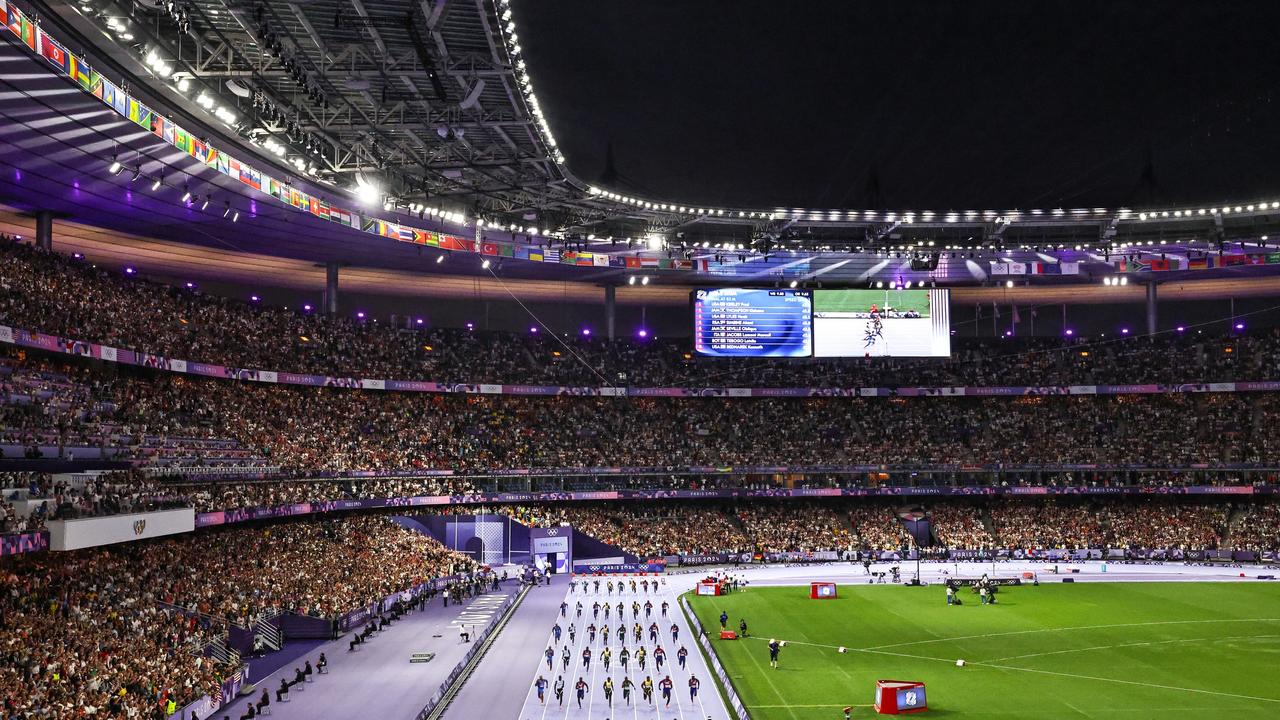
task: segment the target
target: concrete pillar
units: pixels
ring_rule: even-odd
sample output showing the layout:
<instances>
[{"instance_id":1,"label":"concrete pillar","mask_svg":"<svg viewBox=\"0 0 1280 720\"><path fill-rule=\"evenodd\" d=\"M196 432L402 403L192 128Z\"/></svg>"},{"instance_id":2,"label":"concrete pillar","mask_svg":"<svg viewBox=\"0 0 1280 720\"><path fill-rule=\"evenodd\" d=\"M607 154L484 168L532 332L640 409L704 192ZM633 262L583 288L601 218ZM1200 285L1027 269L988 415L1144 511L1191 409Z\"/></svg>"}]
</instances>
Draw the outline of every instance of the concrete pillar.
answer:
<instances>
[{"instance_id":1,"label":"concrete pillar","mask_svg":"<svg viewBox=\"0 0 1280 720\"><path fill-rule=\"evenodd\" d=\"M1157 302L1157 283L1154 281L1149 281L1146 287L1146 313L1147 335L1153 338L1157 332L1158 317Z\"/></svg>"},{"instance_id":2,"label":"concrete pillar","mask_svg":"<svg viewBox=\"0 0 1280 720\"><path fill-rule=\"evenodd\" d=\"M339 263L331 261L326 266L325 310L328 315L332 316L336 316L338 312L339 274Z\"/></svg>"},{"instance_id":3,"label":"concrete pillar","mask_svg":"<svg viewBox=\"0 0 1280 720\"><path fill-rule=\"evenodd\" d=\"M616 302L616 287L613 285L606 285L604 289L605 291L605 313L606 335L609 340L613 340L615 336Z\"/></svg>"},{"instance_id":4,"label":"concrete pillar","mask_svg":"<svg viewBox=\"0 0 1280 720\"><path fill-rule=\"evenodd\" d=\"M53 213L48 210L40 210L35 213L36 227L35 242L36 246L46 251L52 251Z\"/></svg>"}]
</instances>

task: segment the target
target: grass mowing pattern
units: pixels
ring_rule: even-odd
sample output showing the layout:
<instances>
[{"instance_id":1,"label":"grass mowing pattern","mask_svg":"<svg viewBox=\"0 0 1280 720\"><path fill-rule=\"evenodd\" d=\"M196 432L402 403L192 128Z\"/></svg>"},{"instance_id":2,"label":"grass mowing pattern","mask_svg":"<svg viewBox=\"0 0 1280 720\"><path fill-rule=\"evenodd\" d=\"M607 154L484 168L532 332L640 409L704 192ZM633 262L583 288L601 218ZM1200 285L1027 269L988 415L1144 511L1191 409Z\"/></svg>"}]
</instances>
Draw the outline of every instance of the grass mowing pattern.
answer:
<instances>
[{"instance_id":1,"label":"grass mowing pattern","mask_svg":"<svg viewBox=\"0 0 1280 720\"><path fill-rule=\"evenodd\" d=\"M846 289L819 291L814 295L814 312L868 312L873 304L883 308L887 302L893 309L904 312L915 309L924 318L930 317L929 290L907 290Z\"/></svg>"},{"instance_id":2,"label":"grass mowing pattern","mask_svg":"<svg viewBox=\"0 0 1280 720\"><path fill-rule=\"evenodd\" d=\"M1001 589L999 605L983 606L965 589L962 607L946 607L942 585L925 587L840 585L838 600L809 600L807 587L756 588L719 598L690 596L690 603L710 635L718 635L720 611L727 611L731 630L745 617L753 638L711 642L753 720L835 720L845 705L856 705L854 716L870 717L876 679L925 681L932 718L1092 718L1280 718L1280 585L1219 583L1077 583ZM781 650L779 670L769 668L766 643L771 636L790 643ZM962 669L954 664L961 657L969 664Z\"/></svg>"}]
</instances>

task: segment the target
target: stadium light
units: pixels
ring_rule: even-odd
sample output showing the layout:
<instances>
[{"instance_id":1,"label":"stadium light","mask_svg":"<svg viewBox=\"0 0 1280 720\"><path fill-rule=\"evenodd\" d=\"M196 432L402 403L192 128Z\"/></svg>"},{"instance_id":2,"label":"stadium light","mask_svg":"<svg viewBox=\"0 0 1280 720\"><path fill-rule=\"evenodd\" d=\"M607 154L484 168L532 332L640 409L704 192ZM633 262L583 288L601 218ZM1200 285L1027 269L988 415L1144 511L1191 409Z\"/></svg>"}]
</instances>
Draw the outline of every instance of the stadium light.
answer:
<instances>
[{"instance_id":1,"label":"stadium light","mask_svg":"<svg viewBox=\"0 0 1280 720\"><path fill-rule=\"evenodd\" d=\"M793 280L789 283L789 287L793 289L797 287L798 283L796 280Z\"/></svg>"}]
</instances>

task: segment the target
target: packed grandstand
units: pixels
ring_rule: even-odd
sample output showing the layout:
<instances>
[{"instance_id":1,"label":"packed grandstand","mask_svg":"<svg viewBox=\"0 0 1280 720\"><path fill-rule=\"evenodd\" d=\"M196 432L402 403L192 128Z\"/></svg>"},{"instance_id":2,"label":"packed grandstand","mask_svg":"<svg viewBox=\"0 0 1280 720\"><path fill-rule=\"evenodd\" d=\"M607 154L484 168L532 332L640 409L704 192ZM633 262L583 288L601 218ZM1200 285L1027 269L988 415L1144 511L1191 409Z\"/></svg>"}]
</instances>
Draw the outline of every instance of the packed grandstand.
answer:
<instances>
[{"instance_id":1,"label":"packed grandstand","mask_svg":"<svg viewBox=\"0 0 1280 720\"><path fill-rule=\"evenodd\" d=\"M176 2L129 7L0 1L0 456L0 719L199 720L277 718L815 719L888 712L880 677L917 672L931 684L930 706L959 717L1079 717L1115 713L1262 718L1280 699L1250 677L1276 650L1274 580L1280 573L1280 361L1278 201L1121 205L1002 210L816 210L647 199L609 164L598 185L571 172L533 89L509 2L347 4ZM1195 582L1205 607L1145 587ZM425 297L447 318L485 317L484 323L425 321L417 311ZM1052 664L1073 653L1104 669ZM1013 680L1045 707L1027 710ZM1160 656L1182 645L1212 656ZM1159 315L1175 302L1188 320Z\"/></svg>"}]
</instances>

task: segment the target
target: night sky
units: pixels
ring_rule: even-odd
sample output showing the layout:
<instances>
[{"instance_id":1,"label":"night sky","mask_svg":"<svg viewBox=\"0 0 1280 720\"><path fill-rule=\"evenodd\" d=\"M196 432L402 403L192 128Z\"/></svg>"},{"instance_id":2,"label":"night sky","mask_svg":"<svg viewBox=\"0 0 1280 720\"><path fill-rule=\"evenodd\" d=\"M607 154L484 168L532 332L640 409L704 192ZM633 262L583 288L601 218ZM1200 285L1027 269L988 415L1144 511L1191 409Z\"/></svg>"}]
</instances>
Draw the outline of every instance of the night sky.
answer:
<instances>
[{"instance_id":1,"label":"night sky","mask_svg":"<svg viewBox=\"0 0 1280 720\"><path fill-rule=\"evenodd\" d=\"M629 2L598 0L513 0L515 18L532 82L572 171L587 183L606 180L606 150L612 145L616 177L609 186L646 197L701 204L951 210L1205 203L1280 197L1280 0L1265 2L856 2Z\"/></svg>"}]
</instances>

